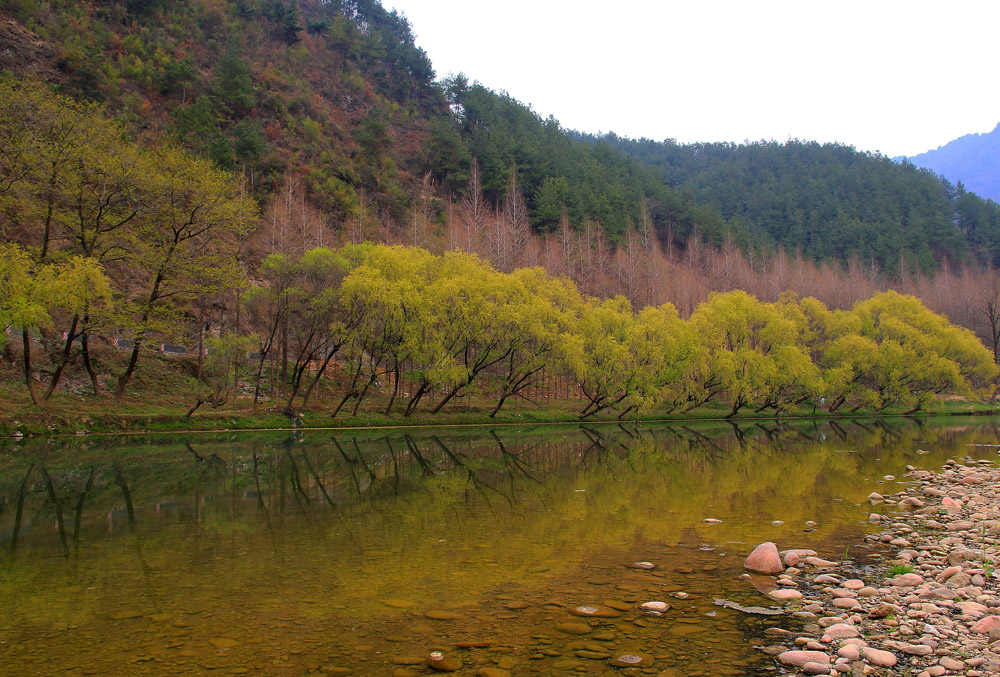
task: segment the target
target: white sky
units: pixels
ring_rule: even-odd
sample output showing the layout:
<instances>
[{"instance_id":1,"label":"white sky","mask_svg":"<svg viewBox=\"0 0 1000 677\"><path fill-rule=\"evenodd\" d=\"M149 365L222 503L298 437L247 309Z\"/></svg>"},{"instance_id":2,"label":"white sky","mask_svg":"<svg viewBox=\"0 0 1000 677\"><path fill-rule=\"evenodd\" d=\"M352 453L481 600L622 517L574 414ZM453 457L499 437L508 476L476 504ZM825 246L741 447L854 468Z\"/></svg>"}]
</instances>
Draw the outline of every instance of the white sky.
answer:
<instances>
[{"instance_id":1,"label":"white sky","mask_svg":"<svg viewBox=\"0 0 1000 677\"><path fill-rule=\"evenodd\" d=\"M675 138L680 142L802 139L839 142L892 156L919 154L965 134L991 131L1000 120L1000 89L997 85L997 48L1000 43L1000 3L996 0L860 0L614 0L605 2L553 0L383 0L384 7L397 9L410 20L419 45L428 52L439 78L458 71L494 90L504 90L545 117L553 114L564 127L588 132L611 131L628 137Z\"/></svg>"}]
</instances>

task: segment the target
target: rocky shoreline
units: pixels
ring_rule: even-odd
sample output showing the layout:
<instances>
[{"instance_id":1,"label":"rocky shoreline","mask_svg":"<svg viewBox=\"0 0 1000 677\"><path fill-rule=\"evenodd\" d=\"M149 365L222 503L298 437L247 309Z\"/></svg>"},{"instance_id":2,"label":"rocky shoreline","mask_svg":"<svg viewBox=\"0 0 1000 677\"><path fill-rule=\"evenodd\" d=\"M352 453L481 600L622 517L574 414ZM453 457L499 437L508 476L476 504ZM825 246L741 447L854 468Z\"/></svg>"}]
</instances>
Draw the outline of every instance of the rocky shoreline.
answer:
<instances>
[{"instance_id":1,"label":"rocky shoreline","mask_svg":"<svg viewBox=\"0 0 1000 677\"><path fill-rule=\"evenodd\" d=\"M907 466L909 490L885 496L874 493L868 497L875 508L869 519L882 530L867 539L896 549L892 560L874 567L845 567L805 550L778 551L772 543L760 544L745 562L746 569L778 577L753 580L760 590L776 601L785 603L792 616L806 621L803 630L795 633L773 627L767 632L776 643L761 648L790 674L821 675L915 675L922 677L961 675L972 677L1000 674L1000 579L995 568L1000 560L1000 470L990 461L948 461L939 474Z\"/></svg>"}]
</instances>

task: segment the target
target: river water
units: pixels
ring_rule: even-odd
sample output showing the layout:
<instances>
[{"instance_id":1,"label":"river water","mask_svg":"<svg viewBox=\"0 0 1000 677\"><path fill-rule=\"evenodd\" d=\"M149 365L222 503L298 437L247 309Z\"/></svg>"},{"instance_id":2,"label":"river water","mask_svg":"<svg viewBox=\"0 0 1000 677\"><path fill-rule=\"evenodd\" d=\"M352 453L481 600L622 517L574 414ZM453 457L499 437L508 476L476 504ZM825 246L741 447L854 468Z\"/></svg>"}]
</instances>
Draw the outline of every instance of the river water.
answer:
<instances>
[{"instance_id":1,"label":"river water","mask_svg":"<svg viewBox=\"0 0 1000 677\"><path fill-rule=\"evenodd\" d=\"M754 615L715 604L719 598L748 606L772 604L742 572L742 560L759 541L772 540L781 548L811 548L830 559L866 564L881 553L866 546L868 494L902 490L906 464L937 470L947 458L996 458L999 431L994 418L944 418L921 422L862 421L677 425L622 425L416 429L62 438L0 443L0 671L9 674L187 675L430 674L425 662L433 650L462 665L456 675L504 669L515 675L634 674L707 676L774 674L774 661L753 647L774 643L767 628L798 629L802 622L789 616ZM618 669L609 660L622 654L646 658L642 666ZM661 616L646 615L638 606L651 600L672 606Z\"/></svg>"}]
</instances>

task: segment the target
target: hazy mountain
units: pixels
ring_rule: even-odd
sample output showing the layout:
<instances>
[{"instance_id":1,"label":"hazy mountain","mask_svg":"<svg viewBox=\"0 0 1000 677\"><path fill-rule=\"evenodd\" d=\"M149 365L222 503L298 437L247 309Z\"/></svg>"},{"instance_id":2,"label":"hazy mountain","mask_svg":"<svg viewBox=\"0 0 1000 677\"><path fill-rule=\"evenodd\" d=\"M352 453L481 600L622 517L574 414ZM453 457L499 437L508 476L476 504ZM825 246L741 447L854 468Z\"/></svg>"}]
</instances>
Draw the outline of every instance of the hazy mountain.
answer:
<instances>
[{"instance_id":1,"label":"hazy mountain","mask_svg":"<svg viewBox=\"0 0 1000 677\"><path fill-rule=\"evenodd\" d=\"M961 181L967 190L978 194L982 197L1000 201L1000 123L992 132L981 134L971 134L963 136L933 150L908 158L915 165L929 169L956 184Z\"/></svg>"}]
</instances>

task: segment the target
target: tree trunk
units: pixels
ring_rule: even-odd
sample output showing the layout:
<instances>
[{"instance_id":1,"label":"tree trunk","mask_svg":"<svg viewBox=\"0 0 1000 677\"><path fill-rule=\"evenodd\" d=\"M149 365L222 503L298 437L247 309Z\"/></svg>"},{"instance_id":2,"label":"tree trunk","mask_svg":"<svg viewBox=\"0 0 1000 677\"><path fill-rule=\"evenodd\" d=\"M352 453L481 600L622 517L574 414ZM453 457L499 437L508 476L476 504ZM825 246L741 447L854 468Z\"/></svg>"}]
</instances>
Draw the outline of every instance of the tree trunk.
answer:
<instances>
[{"instance_id":1,"label":"tree trunk","mask_svg":"<svg viewBox=\"0 0 1000 677\"><path fill-rule=\"evenodd\" d=\"M81 335L81 353L84 365L90 377L95 398L101 395L101 389L97 373L92 362L89 347L89 334L87 328L89 324L89 315L85 314L83 320L84 326Z\"/></svg>"},{"instance_id":2,"label":"tree trunk","mask_svg":"<svg viewBox=\"0 0 1000 677\"><path fill-rule=\"evenodd\" d=\"M30 339L26 329L22 328L23 361L26 384L32 402L37 405L39 403L34 389L31 364Z\"/></svg>"},{"instance_id":3,"label":"tree trunk","mask_svg":"<svg viewBox=\"0 0 1000 677\"><path fill-rule=\"evenodd\" d=\"M72 348L72 343L76 336L76 331L79 321L79 315L74 315L70 328L68 332L60 359L52 375L48 388L43 396L42 401L48 401L53 394L61 378L63 372L70 359Z\"/></svg>"},{"instance_id":4,"label":"tree trunk","mask_svg":"<svg viewBox=\"0 0 1000 677\"><path fill-rule=\"evenodd\" d=\"M399 390L399 376L400 378L399 362L396 361L393 368L394 382L393 389L385 411L386 416L390 415L391 410Z\"/></svg>"}]
</instances>

